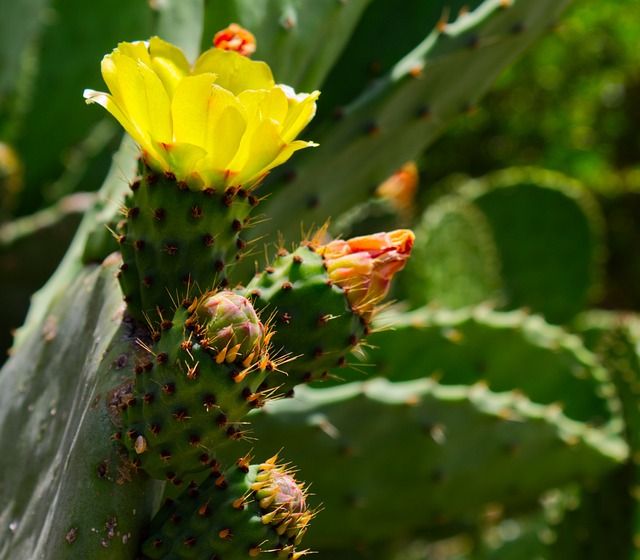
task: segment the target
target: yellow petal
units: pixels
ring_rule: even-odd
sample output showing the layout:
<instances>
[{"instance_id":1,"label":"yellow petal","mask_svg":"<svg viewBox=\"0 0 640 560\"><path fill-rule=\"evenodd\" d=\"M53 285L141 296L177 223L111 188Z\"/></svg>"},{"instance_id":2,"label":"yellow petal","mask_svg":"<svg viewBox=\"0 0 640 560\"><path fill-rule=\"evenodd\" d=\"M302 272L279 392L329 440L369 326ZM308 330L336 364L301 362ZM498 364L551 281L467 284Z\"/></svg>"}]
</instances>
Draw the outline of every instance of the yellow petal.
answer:
<instances>
[{"instance_id":1,"label":"yellow petal","mask_svg":"<svg viewBox=\"0 0 640 560\"><path fill-rule=\"evenodd\" d=\"M316 147L319 145L317 143L299 140L292 142L285 145L274 160L267 168L269 170L286 162L293 154L295 152L301 149L309 147Z\"/></svg>"},{"instance_id":2,"label":"yellow petal","mask_svg":"<svg viewBox=\"0 0 640 560\"><path fill-rule=\"evenodd\" d=\"M144 63L122 56L115 59L119 90L122 98L123 111L127 114L135 126L148 133L149 137L158 142L172 142L173 138L171 119L171 112L169 98L158 76Z\"/></svg>"},{"instance_id":3,"label":"yellow petal","mask_svg":"<svg viewBox=\"0 0 640 560\"><path fill-rule=\"evenodd\" d=\"M104 80L115 102L120 105L123 106L122 94L120 88L116 60L116 59L122 55L116 50L110 54L104 56L101 62L101 72Z\"/></svg>"},{"instance_id":4,"label":"yellow petal","mask_svg":"<svg viewBox=\"0 0 640 560\"><path fill-rule=\"evenodd\" d=\"M147 41L137 41L133 42L120 42L114 52L131 59L135 61L140 61L149 66L151 65L151 61L149 53L149 46Z\"/></svg>"},{"instance_id":5,"label":"yellow petal","mask_svg":"<svg viewBox=\"0 0 640 560\"><path fill-rule=\"evenodd\" d=\"M316 101L321 92L316 91L303 97L300 95L288 98L289 105L289 109L287 117L283 123L282 132L283 139L287 142L291 142L307 125L315 115L316 111Z\"/></svg>"},{"instance_id":6,"label":"yellow petal","mask_svg":"<svg viewBox=\"0 0 640 560\"><path fill-rule=\"evenodd\" d=\"M151 59L151 68L158 76L162 82L170 98L172 97L175 89L179 81L190 74L190 66L184 54L179 48L156 37L152 37L149 42L149 48Z\"/></svg>"},{"instance_id":7,"label":"yellow petal","mask_svg":"<svg viewBox=\"0 0 640 560\"><path fill-rule=\"evenodd\" d=\"M168 168L179 178L186 178L191 175L196 171L197 162L206 156L206 151L201 147L185 143L162 143L152 142L157 153L169 163Z\"/></svg>"},{"instance_id":8,"label":"yellow petal","mask_svg":"<svg viewBox=\"0 0 640 560\"><path fill-rule=\"evenodd\" d=\"M243 137L238 153L231 163L229 167L237 176L234 184L243 184L248 183L264 174L267 168L279 154L284 145L278 131L278 124L270 120L264 120L255 124Z\"/></svg>"},{"instance_id":9,"label":"yellow petal","mask_svg":"<svg viewBox=\"0 0 640 560\"><path fill-rule=\"evenodd\" d=\"M206 51L200 56L195 65L193 71L194 75L202 73L215 73L218 77L217 84L237 95L242 91L250 89L271 89L274 85L274 80L270 68L265 62L253 61L246 57L242 56L236 52L213 48Z\"/></svg>"},{"instance_id":10,"label":"yellow petal","mask_svg":"<svg viewBox=\"0 0 640 560\"><path fill-rule=\"evenodd\" d=\"M176 141L201 146L208 155L198 165L198 170L202 173L203 179L212 178L219 172L224 172L237 150L246 129L246 112L235 96L215 83L216 77L212 74L201 74L183 79L176 89L172 104L172 112L174 123L174 133Z\"/></svg>"},{"instance_id":11,"label":"yellow petal","mask_svg":"<svg viewBox=\"0 0 640 560\"><path fill-rule=\"evenodd\" d=\"M240 93L237 96L241 104L244 105L247 111L247 121L271 119L280 124L284 123L287 117L289 108L287 98L284 92L279 88L275 87L268 90L247 90Z\"/></svg>"},{"instance_id":12,"label":"yellow petal","mask_svg":"<svg viewBox=\"0 0 640 560\"><path fill-rule=\"evenodd\" d=\"M229 106L222 110L217 122L213 123L210 136L213 140L207 149L208 155L198 165L202 177L209 184L219 183L225 180L224 175L231 161L237 152L246 128L246 120L242 113L235 107Z\"/></svg>"},{"instance_id":13,"label":"yellow petal","mask_svg":"<svg viewBox=\"0 0 640 560\"><path fill-rule=\"evenodd\" d=\"M133 123L114 100L112 96L105 93L87 89L83 92L87 103L96 103L102 106L115 117L128 134L140 145L143 150L149 157L147 162L159 171L166 171L170 168L168 162L156 149L148 134Z\"/></svg>"}]
</instances>

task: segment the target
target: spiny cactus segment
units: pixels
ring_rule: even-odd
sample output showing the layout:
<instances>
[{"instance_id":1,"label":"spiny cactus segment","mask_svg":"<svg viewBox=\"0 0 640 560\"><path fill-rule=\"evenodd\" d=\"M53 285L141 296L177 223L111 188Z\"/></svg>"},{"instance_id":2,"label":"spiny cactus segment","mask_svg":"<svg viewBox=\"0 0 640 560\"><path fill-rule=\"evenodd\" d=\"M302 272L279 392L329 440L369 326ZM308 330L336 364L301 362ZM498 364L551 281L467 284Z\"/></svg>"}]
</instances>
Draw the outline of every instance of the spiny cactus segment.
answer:
<instances>
[{"instance_id":1,"label":"spiny cactus segment","mask_svg":"<svg viewBox=\"0 0 640 560\"><path fill-rule=\"evenodd\" d=\"M223 291L203 296L187 309L182 308L177 311L172 321L165 321L152 348L148 348L148 359L135 367L135 378L129 394L123 399L121 416L123 425L119 436L129 451L133 466L142 469L155 478L166 479L177 485L181 484L185 474L206 470L215 460L215 453L220 447L245 436L246 429L243 418L249 411L263 404L268 395L261 387L267 376L278 364L270 356L268 339L272 336L257 317L249 301L233 293ZM202 318L214 307L214 315Z\"/></svg>"},{"instance_id":2,"label":"spiny cactus segment","mask_svg":"<svg viewBox=\"0 0 640 560\"><path fill-rule=\"evenodd\" d=\"M499 497L500 508L507 512L536 507L541 493L571 481L590 481L614 468L627 457L628 448L621 435L568 418L557 405L538 404L517 391L495 392L482 383L446 386L425 377L414 381L400 382L378 379L326 388L305 386L297 389L297 398L275 400L251 417L256 441L250 446L256 454L267 455L285 440L284 454L312 481L314 493L321 497L324 511L314 519L305 539L306 546L331 554L333 550L353 550L354 542L369 543L373 548L394 536L412 534L429 538L445 531L458 531ZM394 484L409 479L411 484Z\"/></svg>"},{"instance_id":3,"label":"spiny cactus segment","mask_svg":"<svg viewBox=\"0 0 640 560\"><path fill-rule=\"evenodd\" d=\"M218 560L239 560L268 557L296 560L306 555L307 551L297 549L314 514L308 507L306 488L296 481L292 472L277 462L277 455L260 464L251 464L249 456L238 459L235 466L223 472L213 469L208 478L198 486L192 485L177 499L166 502L151 523L150 535L142 546L144 558L156 560L167 559L214 558Z\"/></svg>"},{"instance_id":4,"label":"spiny cactus segment","mask_svg":"<svg viewBox=\"0 0 640 560\"><path fill-rule=\"evenodd\" d=\"M302 245L291 253L282 249L273 264L252 280L242 292L253 298L254 305L264 313L273 313L274 331L272 341L274 352L293 358L282 366L267 382L281 394L290 394L295 385L319 380L327 377L331 369L347 365L348 356L369 332L369 324L376 306L387 293L392 278L403 266L409 256L413 242L413 233L407 230L399 230L389 233L382 233L346 240L336 240L322 245L318 239Z\"/></svg>"},{"instance_id":5,"label":"spiny cactus segment","mask_svg":"<svg viewBox=\"0 0 640 560\"><path fill-rule=\"evenodd\" d=\"M125 218L118 227L117 238L123 258L118 277L130 313L138 320L155 326L193 293L199 293L214 286L225 286L228 282L228 269L241 258L247 245L240 233L250 225L250 212L259 200L247 191L218 191L213 187L194 192L172 176L160 175L143 166L142 177L131 183L132 193L126 198Z\"/></svg>"}]
</instances>

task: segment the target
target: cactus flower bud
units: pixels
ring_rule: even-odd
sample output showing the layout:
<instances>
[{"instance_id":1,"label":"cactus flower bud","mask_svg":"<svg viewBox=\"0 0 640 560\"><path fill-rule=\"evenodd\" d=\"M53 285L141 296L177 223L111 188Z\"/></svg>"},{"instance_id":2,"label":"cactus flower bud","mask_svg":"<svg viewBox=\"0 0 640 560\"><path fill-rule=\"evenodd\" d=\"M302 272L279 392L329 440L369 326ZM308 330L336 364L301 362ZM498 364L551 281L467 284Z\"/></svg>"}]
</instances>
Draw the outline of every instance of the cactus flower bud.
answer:
<instances>
[{"instance_id":1,"label":"cactus flower bud","mask_svg":"<svg viewBox=\"0 0 640 560\"><path fill-rule=\"evenodd\" d=\"M262 522L274 528L278 534L284 537L295 545L299 544L306 531L309 522L313 516L313 512L309 511L306 502L306 491L284 467L276 464L277 456L275 456L260 465L255 482L251 487L262 510Z\"/></svg>"},{"instance_id":2,"label":"cactus flower bud","mask_svg":"<svg viewBox=\"0 0 640 560\"><path fill-rule=\"evenodd\" d=\"M403 229L390 232L385 232L344 240L335 240L315 249L323 256L329 276L333 282L344 289L351 307L362 316L369 316L374 308L387 294L393 276L403 268L410 254L415 235L409 230Z\"/></svg>"},{"instance_id":3,"label":"cactus flower bud","mask_svg":"<svg viewBox=\"0 0 640 560\"><path fill-rule=\"evenodd\" d=\"M265 342L265 328L259 319L254 308L249 300L228 290L224 290L213 294L206 294L197 300L192 307L192 321L197 324L198 335L206 340L207 347L215 352L217 361L233 362L237 360L251 364L258 355Z\"/></svg>"},{"instance_id":4,"label":"cactus flower bud","mask_svg":"<svg viewBox=\"0 0 640 560\"><path fill-rule=\"evenodd\" d=\"M255 52L256 48L256 40L253 34L239 25L232 23L226 28L215 35L213 43L215 47L225 50L232 50L237 52L243 56L249 56Z\"/></svg>"}]
</instances>

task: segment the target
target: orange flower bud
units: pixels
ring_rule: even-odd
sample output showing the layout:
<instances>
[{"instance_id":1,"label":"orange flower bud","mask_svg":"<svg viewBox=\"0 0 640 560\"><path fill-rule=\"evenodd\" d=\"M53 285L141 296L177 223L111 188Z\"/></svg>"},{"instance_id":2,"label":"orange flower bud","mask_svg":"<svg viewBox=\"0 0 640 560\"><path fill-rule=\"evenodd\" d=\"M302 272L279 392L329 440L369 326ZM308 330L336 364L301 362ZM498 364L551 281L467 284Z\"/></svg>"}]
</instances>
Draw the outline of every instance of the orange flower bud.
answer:
<instances>
[{"instance_id":1,"label":"orange flower bud","mask_svg":"<svg viewBox=\"0 0 640 560\"><path fill-rule=\"evenodd\" d=\"M256 40L253 34L239 25L232 23L225 29L217 33L214 37L213 43L216 48L235 51L244 56L249 56L255 52L256 48Z\"/></svg>"},{"instance_id":2,"label":"orange flower bud","mask_svg":"<svg viewBox=\"0 0 640 560\"><path fill-rule=\"evenodd\" d=\"M371 314L377 304L386 296L393 276L404 267L406 261L409 257L415 236L411 230L403 229L390 232L385 232L344 240L335 240L315 249L323 256L329 276L334 283L344 289L348 300L354 311L366 317Z\"/></svg>"}]
</instances>

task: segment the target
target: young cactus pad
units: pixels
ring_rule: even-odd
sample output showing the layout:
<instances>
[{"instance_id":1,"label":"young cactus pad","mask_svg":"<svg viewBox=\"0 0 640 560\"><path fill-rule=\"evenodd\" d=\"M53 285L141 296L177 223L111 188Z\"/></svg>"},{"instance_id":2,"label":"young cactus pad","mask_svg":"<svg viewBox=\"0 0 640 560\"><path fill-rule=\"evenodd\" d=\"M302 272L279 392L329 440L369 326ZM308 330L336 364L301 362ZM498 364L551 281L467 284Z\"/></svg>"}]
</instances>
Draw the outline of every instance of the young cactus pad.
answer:
<instances>
[{"instance_id":1,"label":"young cactus pad","mask_svg":"<svg viewBox=\"0 0 640 560\"><path fill-rule=\"evenodd\" d=\"M178 560L196 558L214 558L220 560L242 560L269 556L294 560L304 555L305 551L296 550L314 513L308 509L306 491L286 468L277 464L275 456L260 464L250 464L248 456L238 460L235 466L222 473L214 469L208 478L199 486L191 485L176 501L168 500L152 521L148 537L142 548L145 559L159 560L164 559Z\"/></svg>"},{"instance_id":2,"label":"young cactus pad","mask_svg":"<svg viewBox=\"0 0 640 560\"><path fill-rule=\"evenodd\" d=\"M402 268L409 256L414 234L408 230L389 232L345 240L333 241L325 245L312 242L299 247L292 253L282 250L272 265L251 281L243 292L252 297L256 307L266 313L273 313L274 333L272 340L274 352L294 359L282 364L280 370L267 381L281 393L289 394L295 385L318 380L328 375L329 370L346 365L347 357L368 332L370 319L377 305L386 295L393 275Z\"/></svg>"}]
</instances>

